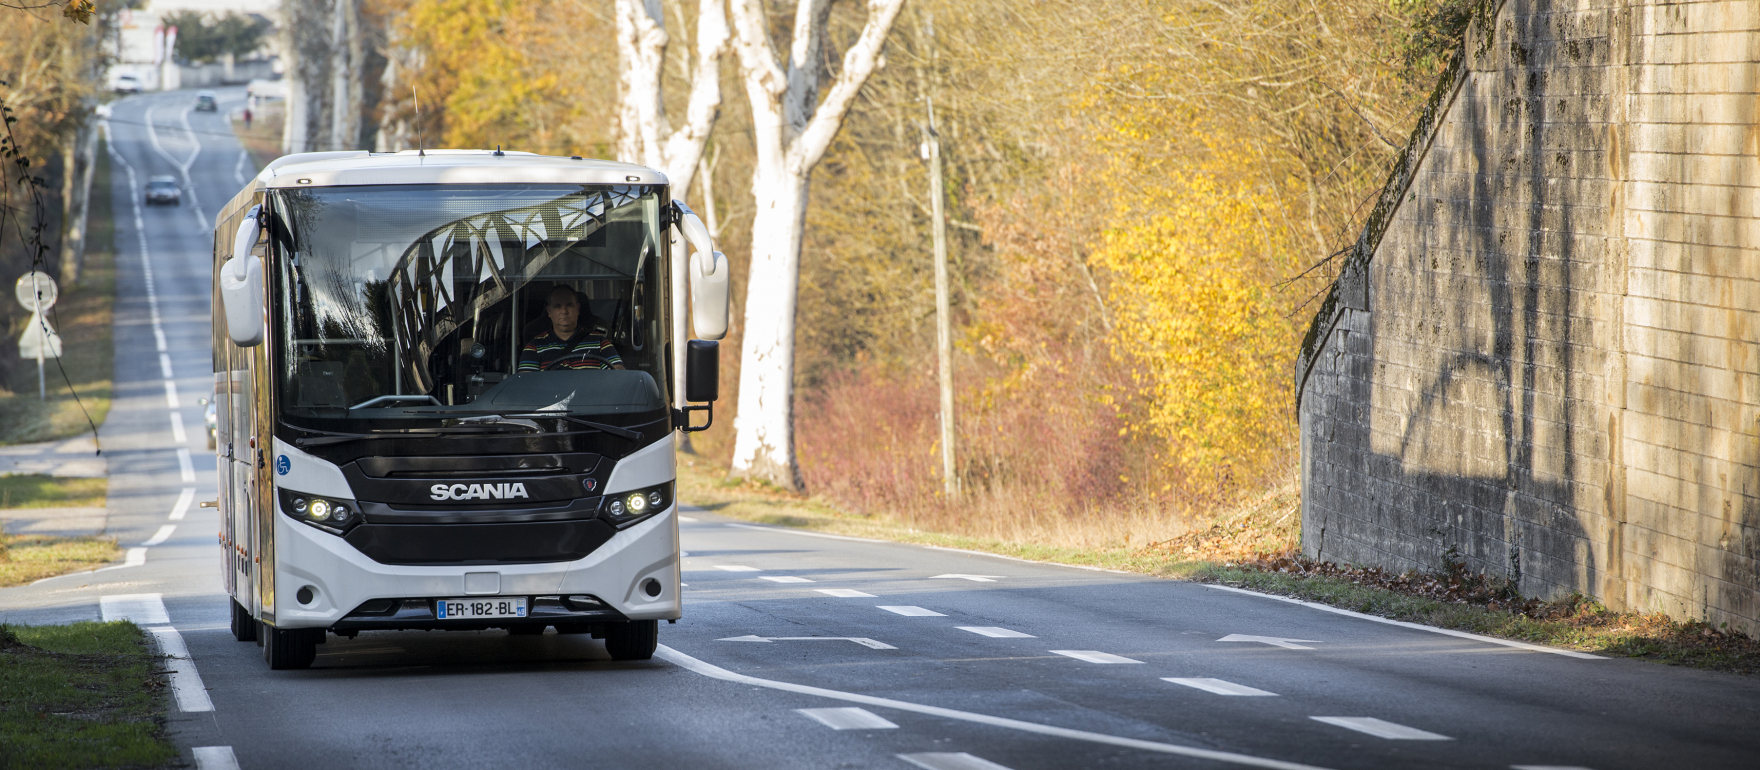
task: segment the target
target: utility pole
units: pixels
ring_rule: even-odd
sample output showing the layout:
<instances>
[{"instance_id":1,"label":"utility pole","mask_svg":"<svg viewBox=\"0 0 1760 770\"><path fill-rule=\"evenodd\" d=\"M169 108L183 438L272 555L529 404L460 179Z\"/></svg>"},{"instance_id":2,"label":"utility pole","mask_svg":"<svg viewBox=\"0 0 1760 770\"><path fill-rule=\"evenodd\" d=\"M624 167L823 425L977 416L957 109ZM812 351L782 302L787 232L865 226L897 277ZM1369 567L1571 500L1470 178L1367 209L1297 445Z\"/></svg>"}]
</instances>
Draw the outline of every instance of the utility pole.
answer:
<instances>
[{"instance_id":1,"label":"utility pole","mask_svg":"<svg viewBox=\"0 0 1760 770\"><path fill-rule=\"evenodd\" d=\"M937 343L940 407L940 440L945 492L949 500L957 499L960 493L955 456L955 424L951 340L951 328L943 172L939 139L935 122L932 97L925 96L928 118L924 153L930 165L930 175L936 299Z\"/></svg>"}]
</instances>

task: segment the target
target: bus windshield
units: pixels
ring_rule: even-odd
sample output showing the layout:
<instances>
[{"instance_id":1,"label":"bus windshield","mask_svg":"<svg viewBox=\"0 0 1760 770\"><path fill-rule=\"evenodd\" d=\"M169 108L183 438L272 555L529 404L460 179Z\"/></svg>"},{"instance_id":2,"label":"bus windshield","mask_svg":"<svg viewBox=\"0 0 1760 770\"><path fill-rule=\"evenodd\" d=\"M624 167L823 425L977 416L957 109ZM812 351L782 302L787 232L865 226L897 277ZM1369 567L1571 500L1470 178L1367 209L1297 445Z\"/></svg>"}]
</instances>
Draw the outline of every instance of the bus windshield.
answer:
<instances>
[{"instance_id":1,"label":"bus windshield","mask_svg":"<svg viewBox=\"0 0 1760 770\"><path fill-rule=\"evenodd\" d=\"M272 291L280 408L284 417L375 420L527 412L604 415L652 412L668 404L665 347L667 274L660 187L552 185L441 185L296 188L274 192Z\"/></svg>"}]
</instances>

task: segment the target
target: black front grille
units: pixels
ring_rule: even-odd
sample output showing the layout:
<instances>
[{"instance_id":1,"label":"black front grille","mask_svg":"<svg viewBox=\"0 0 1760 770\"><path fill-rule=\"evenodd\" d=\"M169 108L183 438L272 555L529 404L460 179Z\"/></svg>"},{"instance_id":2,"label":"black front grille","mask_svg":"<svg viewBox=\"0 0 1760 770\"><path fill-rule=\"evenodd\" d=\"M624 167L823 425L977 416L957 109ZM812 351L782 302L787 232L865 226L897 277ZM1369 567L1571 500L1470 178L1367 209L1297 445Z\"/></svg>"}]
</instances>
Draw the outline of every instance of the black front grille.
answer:
<instances>
[{"instance_id":1,"label":"black front grille","mask_svg":"<svg viewBox=\"0 0 1760 770\"><path fill-rule=\"evenodd\" d=\"M610 540L617 530L609 524L599 519L584 520L473 524L387 524L365 523L354 528L344 539L373 560L383 564L406 565L451 565L560 562L580 559Z\"/></svg>"}]
</instances>

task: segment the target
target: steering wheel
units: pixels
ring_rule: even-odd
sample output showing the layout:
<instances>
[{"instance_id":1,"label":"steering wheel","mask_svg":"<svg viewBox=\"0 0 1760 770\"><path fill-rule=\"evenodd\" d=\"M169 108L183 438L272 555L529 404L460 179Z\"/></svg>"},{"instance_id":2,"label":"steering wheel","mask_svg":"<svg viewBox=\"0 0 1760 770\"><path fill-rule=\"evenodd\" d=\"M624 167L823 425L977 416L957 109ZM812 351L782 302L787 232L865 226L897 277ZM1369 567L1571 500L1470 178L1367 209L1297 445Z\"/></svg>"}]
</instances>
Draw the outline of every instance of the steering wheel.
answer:
<instances>
[{"instance_id":1,"label":"steering wheel","mask_svg":"<svg viewBox=\"0 0 1760 770\"><path fill-rule=\"evenodd\" d=\"M572 355L565 359L559 358L557 362L578 360L595 361L601 364L600 369L609 370L614 368L614 364L608 358L593 354L579 354L577 357Z\"/></svg>"}]
</instances>

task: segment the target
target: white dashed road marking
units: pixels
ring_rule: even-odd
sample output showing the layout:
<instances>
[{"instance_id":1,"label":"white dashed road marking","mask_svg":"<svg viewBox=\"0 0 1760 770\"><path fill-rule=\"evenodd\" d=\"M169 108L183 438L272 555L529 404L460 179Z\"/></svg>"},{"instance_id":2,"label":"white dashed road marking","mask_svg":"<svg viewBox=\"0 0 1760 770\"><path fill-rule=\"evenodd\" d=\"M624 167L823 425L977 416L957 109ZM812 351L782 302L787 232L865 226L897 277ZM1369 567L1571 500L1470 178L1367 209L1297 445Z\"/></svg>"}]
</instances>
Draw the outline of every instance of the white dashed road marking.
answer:
<instances>
[{"instance_id":1,"label":"white dashed road marking","mask_svg":"<svg viewBox=\"0 0 1760 770\"><path fill-rule=\"evenodd\" d=\"M956 753L921 753L896 755L901 759L925 770L1010 770L1009 768L964 752Z\"/></svg>"},{"instance_id":2,"label":"white dashed road marking","mask_svg":"<svg viewBox=\"0 0 1760 770\"><path fill-rule=\"evenodd\" d=\"M1051 653L1065 656L1092 663L1103 664L1139 664L1143 662L1108 653L1088 650L1050 650Z\"/></svg>"},{"instance_id":3,"label":"white dashed road marking","mask_svg":"<svg viewBox=\"0 0 1760 770\"><path fill-rule=\"evenodd\" d=\"M739 565L716 565L716 569L732 572L757 572L762 570L754 567Z\"/></svg>"},{"instance_id":4,"label":"white dashed road marking","mask_svg":"<svg viewBox=\"0 0 1760 770\"><path fill-rule=\"evenodd\" d=\"M1004 576L975 575L960 574L945 574L932 577L928 579L962 579L974 582L994 582Z\"/></svg>"},{"instance_id":5,"label":"white dashed road marking","mask_svg":"<svg viewBox=\"0 0 1760 770\"><path fill-rule=\"evenodd\" d=\"M835 708L797 709L796 711L835 730L878 729L897 729L898 725L859 707L843 707Z\"/></svg>"},{"instance_id":6,"label":"white dashed road marking","mask_svg":"<svg viewBox=\"0 0 1760 770\"><path fill-rule=\"evenodd\" d=\"M189 449L180 446L176 451L181 475L181 480L185 483L191 483L195 482L195 478L193 466Z\"/></svg>"},{"instance_id":7,"label":"white dashed road marking","mask_svg":"<svg viewBox=\"0 0 1760 770\"><path fill-rule=\"evenodd\" d=\"M701 675L728 682L832 699L845 702L904 711L1047 736L1244 766L1280 770L1324 770L1317 766L1238 753L1110 735L903 701L749 676L712 665L664 645L657 645L656 657Z\"/></svg>"},{"instance_id":8,"label":"white dashed road marking","mask_svg":"<svg viewBox=\"0 0 1760 770\"><path fill-rule=\"evenodd\" d=\"M145 565L148 548L143 546L126 549L124 564L100 568L91 572L99 572Z\"/></svg>"},{"instance_id":9,"label":"white dashed road marking","mask_svg":"<svg viewBox=\"0 0 1760 770\"><path fill-rule=\"evenodd\" d=\"M768 638L755 635L723 638L716 641L767 643L778 641L849 641L871 649L884 650L898 649L891 645L868 638L854 637L772 637Z\"/></svg>"},{"instance_id":10,"label":"white dashed road marking","mask_svg":"<svg viewBox=\"0 0 1760 770\"><path fill-rule=\"evenodd\" d=\"M831 588L833 589L814 589L815 591L829 596L841 598L876 598L875 595L852 589Z\"/></svg>"},{"instance_id":11,"label":"white dashed road marking","mask_svg":"<svg viewBox=\"0 0 1760 770\"><path fill-rule=\"evenodd\" d=\"M1164 677L1164 681L1202 690L1219 695L1232 696L1277 696L1274 693L1214 678L1186 678Z\"/></svg>"},{"instance_id":12,"label":"white dashed road marking","mask_svg":"<svg viewBox=\"0 0 1760 770\"><path fill-rule=\"evenodd\" d=\"M987 637L996 638L1037 638L1031 635L1009 629L998 627L955 627L961 630Z\"/></svg>"},{"instance_id":13,"label":"white dashed road marking","mask_svg":"<svg viewBox=\"0 0 1760 770\"><path fill-rule=\"evenodd\" d=\"M169 625L169 620L162 602L161 594L138 594L101 596L100 601L101 618L105 621L130 620L139 625Z\"/></svg>"},{"instance_id":14,"label":"white dashed road marking","mask_svg":"<svg viewBox=\"0 0 1760 770\"><path fill-rule=\"evenodd\" d=\"M187 434L181 413L173 411L169 413L172 434L174 443L181 445L187 443Z\"/></svg>"},{"instance_id":15,"label":"white dashed road marking","mask_svg":"<svg viewBox=\"0 0 1760 770\"><path fill-rule=\"evenodd\" d=\"M174 521L179 521L183 519L194 499L195 490L186 486L182 491L169 516L169 520Z\"/></svg>"},{"instance_id":16,"label":"white dashed road marking","mask_svg":"<svg viewBox=\"0 0 1760 770\"><path fill-rule=\"evenodd\" d=\"M778 583L811 583L816 582L803 577L793 576L760 576L761 579Z\"/></svg>"},{"instance_id":17,"label":"white dashed road marking","mask_svg":"<svg viewBox=\"0 0 1760 770\"><path fill-rule=\"evenodd\" d=\"M1286 649L1303 650L1310 650L1315 649L1295 643L1299 642L1321 643L1317 640L1292 639L1236 634L1231 634L1216 641L1221 642L1237 642L1260 643Z\"/></svg>"},{"instance_id":18,"label":"white dashed road marking","mask_svg":"<svg viewBox=\"0 0 1760 770\"><path fill-rule=\"evenodd\" d=\"M1311 719L1389 740L1426 740L1430 741L1453 740L1446 736L1370 717L1340 717L1312 716Z\"/></svg>"},{"instance_id":19,"label":"white dashed road marking","mask_svg":"<svg viewBox=\"0 0 1760 770\"><path fill-rule=\"evenodd\" d=\"M155 546L164 542L173 534L177 527L175 524L165 524L157 531L154 536L142 543L142 546Z\"/></svg>"},{"instance_id":20,"label":"white dashed road marking","mask_svg":"<svg viewBox=\"0 0 1760 770\"><path fill-rule=\"evenodd\" d=\"M208 747L196 747L192 749L197 770L239 770L239 765L231 746L210 746Z\"/></svg>"},{"instance_id":21,"label":"white dashed road marking","mask_svg":"<svg viewBox=\"0 0 1760 770\"><path fill-rule=\"evenodd\" d=\"M903 616L914 617L945 617L945 614L915 606L880 606L877 608Z\"/></svg>"}]
</instances>

